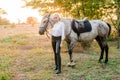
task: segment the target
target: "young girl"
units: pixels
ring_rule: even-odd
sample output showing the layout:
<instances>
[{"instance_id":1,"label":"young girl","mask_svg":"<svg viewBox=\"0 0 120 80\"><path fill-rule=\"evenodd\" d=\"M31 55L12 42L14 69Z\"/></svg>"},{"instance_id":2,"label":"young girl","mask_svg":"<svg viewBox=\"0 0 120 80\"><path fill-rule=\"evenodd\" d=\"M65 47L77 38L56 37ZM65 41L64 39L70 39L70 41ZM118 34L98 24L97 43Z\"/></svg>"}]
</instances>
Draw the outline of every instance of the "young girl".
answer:
<instances>
[{"instance_id":1,"label":"young girl","mask_svg":"<svg viewBox=\"0 0 120 80\"><path fill-rule=\"evenodd\" d=\"M61 46L60 48L61 43L62 42L60 41L65 39L65 27L64 23L60 21L60 17L59 14L54 14L53 17L53 19L55 23L51 32L50 33L51 37L52 35L52 47L54 52L55 64L56 66L54 70L56 70L56 74L62 73L61 72L61 61L60 50Z\"/></svg>"}]
</instances>

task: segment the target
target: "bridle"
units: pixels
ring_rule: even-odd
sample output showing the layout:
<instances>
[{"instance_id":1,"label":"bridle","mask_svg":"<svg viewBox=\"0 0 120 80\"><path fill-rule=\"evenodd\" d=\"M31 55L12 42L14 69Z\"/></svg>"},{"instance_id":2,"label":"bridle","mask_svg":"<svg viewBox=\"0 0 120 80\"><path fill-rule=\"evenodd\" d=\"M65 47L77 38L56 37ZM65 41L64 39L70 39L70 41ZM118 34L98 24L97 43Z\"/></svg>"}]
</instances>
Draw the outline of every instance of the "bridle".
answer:
<instances>
[{"instance_id":1,"label":"bridle","mask_svg":"<svg viewBox=\"0 0 120 80\"><path fill-rule=\"evenodd\" d=\"M54 26L50 20L50 15L49 13L46 24L45 23L45 27L39 27L41 28L45 28L45 31L48 38L50 38L48 35L49 33L47 29L48 24L49 22L52 27Z\"/></svg>"}]
</instances>

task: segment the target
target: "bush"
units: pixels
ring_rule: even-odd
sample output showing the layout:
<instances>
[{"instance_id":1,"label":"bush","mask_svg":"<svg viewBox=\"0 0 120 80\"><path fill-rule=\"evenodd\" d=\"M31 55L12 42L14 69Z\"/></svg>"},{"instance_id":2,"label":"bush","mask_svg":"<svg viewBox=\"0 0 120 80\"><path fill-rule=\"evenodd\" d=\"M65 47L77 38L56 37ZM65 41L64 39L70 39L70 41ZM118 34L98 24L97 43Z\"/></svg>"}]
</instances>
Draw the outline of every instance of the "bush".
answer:
<instances>
[{"instance_id":1,"label":"bush","mask_svg":"<svg viewBox=\"0 0 120 80\"><path fill-rule=\"evenodd\" d=\"M6 25L10 24L9 20L5 18L1 18L0 16L0 25Z\"/></svg>"}]
</instances>

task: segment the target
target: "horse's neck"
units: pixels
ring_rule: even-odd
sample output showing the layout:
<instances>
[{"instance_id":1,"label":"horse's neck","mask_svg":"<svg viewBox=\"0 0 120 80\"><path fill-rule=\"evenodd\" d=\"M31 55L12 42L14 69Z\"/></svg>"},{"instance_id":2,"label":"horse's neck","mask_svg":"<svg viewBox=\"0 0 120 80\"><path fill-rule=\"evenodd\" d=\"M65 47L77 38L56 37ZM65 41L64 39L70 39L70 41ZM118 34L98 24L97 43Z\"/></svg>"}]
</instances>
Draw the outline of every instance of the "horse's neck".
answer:
<instances>
[{"instance_id":1,"label":"horse's neck","mask_svg":"<svg viewBox=\"0 0 120 80\"><path fill-rule=\"evenodd\" d=\"M52 28L53 28L53 27L55 23L52 19L50 19L49 24Z\"/></svg>"},{"instance_id":2,"label":"horse's neck","mask_svg":"<svg viewBox=\"0 0 120 80\"><path fill-rule=\"evenodd\" d=\"M69 35L70 35L71 31L71 19L66 19L62 18L61 20L65 25L65 30L66 36Z\"/></svg>"}]
</instances>

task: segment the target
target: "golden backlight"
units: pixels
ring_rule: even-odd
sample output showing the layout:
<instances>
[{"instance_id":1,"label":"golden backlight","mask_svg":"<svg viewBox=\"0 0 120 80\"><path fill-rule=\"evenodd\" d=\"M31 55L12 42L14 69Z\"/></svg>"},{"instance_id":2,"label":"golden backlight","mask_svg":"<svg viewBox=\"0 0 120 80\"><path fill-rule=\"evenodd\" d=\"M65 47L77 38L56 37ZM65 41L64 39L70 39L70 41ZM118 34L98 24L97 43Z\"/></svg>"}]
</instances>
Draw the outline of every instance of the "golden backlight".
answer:
<instances>
[{"instance_id":1,"label":"golden backlight","mask_svg":"<svg viewBox=\"0 0 120 80\"><path fill-rule=\"evenodd\" d=\"M25 5L25 3L20 0L0 0L0 8L1 8L7 12L7 14L5 15L0 15L1 16L4 18L8 18L6 19L10 20L11 23L17 23L18 21L25 22L26 22L27 17L32 16L32 17L36 17L38 20L39 23L41 19L41 16L40 16L38 11L36 10L34 10L30 8L23 8L21 7Z\"/></svg>"}]
</instances>

